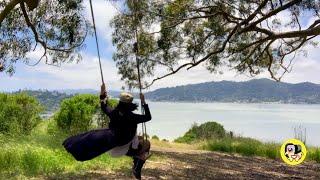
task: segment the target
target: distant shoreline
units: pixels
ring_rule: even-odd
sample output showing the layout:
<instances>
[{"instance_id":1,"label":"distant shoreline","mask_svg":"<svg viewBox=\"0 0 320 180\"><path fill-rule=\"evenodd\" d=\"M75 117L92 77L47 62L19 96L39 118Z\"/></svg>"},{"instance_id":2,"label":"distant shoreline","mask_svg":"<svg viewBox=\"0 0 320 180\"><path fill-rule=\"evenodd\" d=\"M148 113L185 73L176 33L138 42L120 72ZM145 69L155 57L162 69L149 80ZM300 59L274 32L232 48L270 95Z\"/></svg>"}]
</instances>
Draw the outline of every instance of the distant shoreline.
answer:
<instances>
[{"instance_id":1,"label":"distant shoreline","mask_svg":"<svg viewBox=\"0 0 320 180\"><path fill-rule=\"evenodd\" d=\"M160 100L156 100L146 99L146 101L151 102L155 102L172 103L203 103L210 104L208 103L231 104L278 104L291 105L289 104L296 105L320 105L320 103L305 103L299 102L295 103L279 102L246 102L242 101L236 102L218 101L174 101Z\"/></svg>"}]
</instances>

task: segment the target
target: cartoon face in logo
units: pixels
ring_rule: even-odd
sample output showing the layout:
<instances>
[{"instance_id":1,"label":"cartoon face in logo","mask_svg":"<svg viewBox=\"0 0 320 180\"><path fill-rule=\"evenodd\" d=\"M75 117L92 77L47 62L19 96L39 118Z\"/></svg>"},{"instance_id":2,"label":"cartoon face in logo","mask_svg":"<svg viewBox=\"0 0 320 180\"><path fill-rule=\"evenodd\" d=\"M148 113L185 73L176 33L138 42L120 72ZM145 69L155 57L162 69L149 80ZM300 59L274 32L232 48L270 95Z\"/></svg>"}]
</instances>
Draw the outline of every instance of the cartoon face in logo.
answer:
<instances>
[{"instance_id":1,"label":"cartoon face in logo","mask_svg":"<svg viewBox=\"0 0 320 180\"><path fill-rule=\"evenodd\" d=\"M305 145L299 140L295 139L288 139L281 147L281 151L280 149L281 156L284 162L290 165L297 165L303 162L306 156L307 152Z\"/></svg>"},{"instance_id":2,"label":"cartoon face in logo","mask_svg":"<svg viewBox=\"0 0 320 180\"><path fill-rule=\"evenodd\" d=\"M285 155L288 159L290 162L294 161L298 162L301 158L303 153L300 151L302 150L301 145L296 145L292 143L289 143L285 145Z\"/></svg>"}]
</instances>

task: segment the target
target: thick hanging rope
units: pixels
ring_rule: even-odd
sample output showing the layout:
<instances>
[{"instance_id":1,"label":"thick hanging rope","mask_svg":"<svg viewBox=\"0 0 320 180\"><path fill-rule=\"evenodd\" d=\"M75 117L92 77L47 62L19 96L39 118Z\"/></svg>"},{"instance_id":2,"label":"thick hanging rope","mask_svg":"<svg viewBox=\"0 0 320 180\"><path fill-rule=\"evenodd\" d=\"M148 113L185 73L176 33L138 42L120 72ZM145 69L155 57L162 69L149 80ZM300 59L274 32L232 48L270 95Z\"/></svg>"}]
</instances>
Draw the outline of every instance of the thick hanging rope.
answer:
<instances>
[{"instance_id":1,"label":"thick hanging rope","mask_svg":"<svg viewBox=\"0 0 320 180\"><path fill-rule=\"evenodd\" d=\"M135 47L134 47L136 55L135 55L137 67L138 78L139 88L139 93L142 94L142 86L140 72L140 61L138 57L139 49L137 34L137 30L135 30L135 32L136 40L137 40L135 44ZM142 124L142 134L144 143L146 140L147 142L148 136L147 138L146 125L144 121ZM141 113L144 114L145 114L144 109L142 105L142 100L140 101L141 107Z\"/></svg>"},{"instance_id":2,"label":"thick hanging rope","mask_svg":"<svg viewBox=\"0 0 320 180\"><path fill-rule=\"evenodd\" d=\"M96 45L97 51L99 62L100 72L102 83L103 85L104 83L104 79L102 69L101 60L100 56L99 45L97 35L95 23L95 21L93 9L92 0L89 0L90 3L91 13L93 24L94 31L95 35Z\"/></svg>"},{"instance_id":3,"label":"thick hanging rope","mask_svg":"<svg viewBox=\"0 0 320 180\"><path fill-rule=\"evenodd\" d=\"M139 28L135 27L135 37L136 41L134 49L135 51L135 55L137 67L138 79L139 87L139 91L141 95L142 93L142 89L141 76L140 67L139 50L139 42L138 33L138 29ZM147 142L148 138L147 136L146 123L142 123L142 130L143 142ZM142 104L142 99L140 103L141 105L141 113L143 114L145 113ZM135 8L134 17L135 18L137 19L137 11ZM132 2L136 4L139 2L134 2L134 0ZM138 22L139 24L140 26L140 22Z\"/></svg>"}]
</instances>

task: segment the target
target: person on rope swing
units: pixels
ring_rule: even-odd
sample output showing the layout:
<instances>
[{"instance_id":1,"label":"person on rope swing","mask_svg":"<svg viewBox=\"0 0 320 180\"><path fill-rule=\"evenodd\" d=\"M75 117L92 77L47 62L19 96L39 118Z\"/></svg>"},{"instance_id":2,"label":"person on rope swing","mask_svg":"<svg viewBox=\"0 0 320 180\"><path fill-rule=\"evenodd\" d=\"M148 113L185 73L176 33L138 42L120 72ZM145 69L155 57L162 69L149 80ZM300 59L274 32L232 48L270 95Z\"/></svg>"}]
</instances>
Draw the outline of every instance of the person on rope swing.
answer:
<instances>
[{"instance_id":1,"label":"person on rope swing","mask_svg":"<svg viewBox=\"0 0 320 180\"><path fill-rule=\"evenodd\" d=\"M128 93L121 93L119 103L115 109L108 106L107 101L108 97L106 92L105 83L101 87L100 99L102 111L110 118L109 129L102 129L94 130L74 136L67 138L63 143L66 150L74 156L77 161L84 161L92 159L108 151L114 157L125 155L129 156L133 158L133 165L132 170L133 174L137 179L141 179L141 170L149 154L150 148L150 142L142 137L136 135L137 127L139 123L147 122L151 120L151 116L149 108L145 101L144 95L141 92L140 97L142 105L145 111L145 115L136 114L132 112L137 109L138 105L133 103L133 96Z\"/></svg>"}]
</instances>

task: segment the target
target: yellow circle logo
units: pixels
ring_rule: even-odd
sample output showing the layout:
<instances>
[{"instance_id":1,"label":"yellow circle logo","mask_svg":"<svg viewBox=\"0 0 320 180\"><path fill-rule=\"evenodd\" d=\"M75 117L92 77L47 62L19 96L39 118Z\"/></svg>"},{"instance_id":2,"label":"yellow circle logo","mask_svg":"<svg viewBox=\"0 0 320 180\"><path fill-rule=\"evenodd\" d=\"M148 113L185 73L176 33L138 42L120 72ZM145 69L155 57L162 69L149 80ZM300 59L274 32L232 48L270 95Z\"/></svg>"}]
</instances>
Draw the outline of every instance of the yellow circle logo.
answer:
<instances>
[{"instance_id":1,"label":"yellow circle logo","mask_svg":"<svg viewBox=\"0 0 320 180\"><path fill-rule=\"evenodd\" d=\"M306 157L307 153L306 147L305 147L304 143L299 140L295 139L289 139L281 146L280 153L283 161L288 164L291 165L297 165L303 162Z\"/></svg>"}]
</instances>

